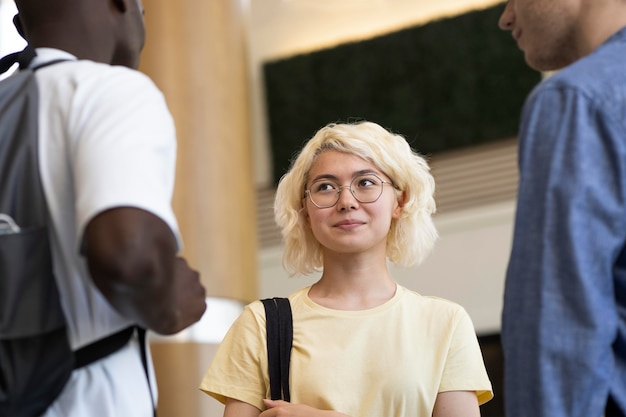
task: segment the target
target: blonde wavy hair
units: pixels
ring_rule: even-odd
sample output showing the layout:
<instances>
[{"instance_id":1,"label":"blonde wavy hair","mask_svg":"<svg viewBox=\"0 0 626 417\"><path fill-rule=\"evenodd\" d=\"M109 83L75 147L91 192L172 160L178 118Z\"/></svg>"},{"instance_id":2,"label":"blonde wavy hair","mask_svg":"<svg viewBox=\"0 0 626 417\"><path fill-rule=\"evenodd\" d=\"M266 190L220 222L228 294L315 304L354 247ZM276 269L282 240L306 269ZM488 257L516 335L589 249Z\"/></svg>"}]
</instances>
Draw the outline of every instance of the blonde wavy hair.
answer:
<instances>
[{"instance_id":1,"label":"blonde wavy hair","mask_svg":"<svg viewBox=\"0 0 626 417\"><path fill-rule=\"evenodd\" d=\"M303 215L304 193L309 177L310 169L322 152L332 150L355 155L371 163L391 179L400 198L404 200L401 216L392 222L387 241L387 256L390 261L401 266L409 266L421 263L431 251L438 236L431 216L436 210L434 198L435 184L426 159L412 150L404 137L390 132L376 123L364 121L355 123L331 123L319 130L306 144L293 161L288 172L279 180L274 207L275 221L281 229L284 242L283 266L291 276L299 274L307 275L323 267L323 257L321 245L314 236Z\"/></svg>"}]
</instances>

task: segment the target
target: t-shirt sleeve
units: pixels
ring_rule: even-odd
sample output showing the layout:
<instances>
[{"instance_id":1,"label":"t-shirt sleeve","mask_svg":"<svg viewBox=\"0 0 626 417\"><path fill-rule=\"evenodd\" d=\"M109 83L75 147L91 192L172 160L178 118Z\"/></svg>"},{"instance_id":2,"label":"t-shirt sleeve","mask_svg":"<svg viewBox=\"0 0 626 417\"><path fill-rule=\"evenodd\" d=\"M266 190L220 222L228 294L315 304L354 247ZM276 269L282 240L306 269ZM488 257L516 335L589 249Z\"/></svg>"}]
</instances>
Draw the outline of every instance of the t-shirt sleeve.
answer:
<instances>
[{"instance_id":1,"label":"t-shirt sleeve","mask_svg":"<svg viewBox=\"0 0 626 417\"><path fill-rule=\"evenodd\" d=\"M456 315L456 325L453 331L445 367L440 385L439 392L456 391L475 391L480 405L493 398L492 387L485 368L482 354L470 316L460 307Z\"/></svg>"},{"instance_id":2,"label":"t-shirt sleeve","mask_svg":"<svg viewBox=\"0 0 626 417\"><path fill-rule=\"evenodd\" d=\"M149 78L138 72L119 67L108 67L106 72L98 73L82 79L74 95L68 122L72 142L69 148L75 181L78 242L89 220L101 212L116 207L136 207L152 213L166 222L181 246L177 222L171 204L175 174L176 152L176 137L174 123L162 94ZM105 70L97 66L93 72Z\"/></svg>"},{"instance_id":3,"label":"t-shirt sleeve","mask_svg":"<svg viewBox=\"0 0 626 417\"><path fill-rule=\"evenodd\" d=\"M257 301L247 306L226 334L201 382L200 390L225 404L227 397L251 404L260 410L264 410L263 399L268 398L269 382L267 374L267 355L265 329L265 315L261 301Z\"/></svg>"}]
</instances>

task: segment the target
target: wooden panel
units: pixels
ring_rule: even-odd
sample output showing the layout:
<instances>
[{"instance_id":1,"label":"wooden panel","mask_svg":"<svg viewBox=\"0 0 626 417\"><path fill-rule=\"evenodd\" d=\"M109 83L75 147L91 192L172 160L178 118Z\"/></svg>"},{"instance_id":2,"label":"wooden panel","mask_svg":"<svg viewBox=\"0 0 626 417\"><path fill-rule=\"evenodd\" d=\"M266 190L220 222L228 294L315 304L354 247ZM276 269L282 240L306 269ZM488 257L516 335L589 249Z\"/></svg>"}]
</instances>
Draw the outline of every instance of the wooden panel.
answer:
<instances>
[{"instance_id":1,"label":"wooden panel","mask_svg":"<svg viewBox=\"0 0 626 417\"><path fill-rule=\"evenodd\" d=\"M217 344L185 343L151 343L151 350L155 365L155 371L159 390L158 417L222 417L224 407L219 402L198 389L201 380L217 348Z\"/></svg>"},{"instance_id":2,"label":"wooden panel","mask_svg":"<svg viewBox=\"0 0 626 417\"><path fill-rule=\"evenodd\" d=\"M177 176L174 204L184 239L184 253L192 265L199 269L210 296L225 297L247 300L257 299L256 270L256 231L249 108L245 39L245 13L241 2L234 0L183 0L174 2L167 0L144 0L147 39L140 69L151 77L163 91L174 117L179 137Z\"/></svg>"}]
</instances>

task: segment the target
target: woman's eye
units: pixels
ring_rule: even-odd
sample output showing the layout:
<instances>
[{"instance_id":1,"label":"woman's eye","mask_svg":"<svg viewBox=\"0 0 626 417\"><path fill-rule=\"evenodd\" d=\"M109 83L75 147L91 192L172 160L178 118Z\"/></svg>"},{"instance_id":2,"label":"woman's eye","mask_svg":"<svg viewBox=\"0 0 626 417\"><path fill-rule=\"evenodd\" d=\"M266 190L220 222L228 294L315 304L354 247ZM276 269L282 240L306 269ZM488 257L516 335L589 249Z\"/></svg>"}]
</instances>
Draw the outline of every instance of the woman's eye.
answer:
<instances>
[{"instance_id":1,"label":"woman's eye","mask_svg":"<svg viewBox=\"0 0 626 417\"><path fill-rule=\"evenodd\" d=\"M369 187L377 185L379 183L373 178L365 177L363 178L359 178L357 182L357 186L361 188Z\"/></svg>"},{"instance_id":2,"label":"woman's eye","mask_svg":"<svg viewBox=\"0 0 626 417\"><path fill-rule=\"evenodd\" d=\"M334 184L330 183L321 183L317 185L316 184L315 191L317 192L332 191L336 190L336 186Z\"/></svg>"}]
</instances>

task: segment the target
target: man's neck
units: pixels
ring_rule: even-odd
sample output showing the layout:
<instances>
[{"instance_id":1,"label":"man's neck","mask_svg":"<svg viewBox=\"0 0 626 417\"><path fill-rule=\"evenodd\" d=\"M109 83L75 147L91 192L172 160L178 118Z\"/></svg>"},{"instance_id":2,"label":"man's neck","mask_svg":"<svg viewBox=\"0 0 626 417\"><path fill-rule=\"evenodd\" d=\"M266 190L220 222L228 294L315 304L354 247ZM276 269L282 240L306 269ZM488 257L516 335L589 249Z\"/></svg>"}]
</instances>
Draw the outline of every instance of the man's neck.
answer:
<instances>
[{"instance_id":1,"label":"man's neck","mask_svg":"<svg viewBox=\"0 0 626 417\"><path fill-rule=\"evenodd\" d=\"M587 6L583 14L585 17L581 30L581 57L590 54L615 34L626 27L626 1L621 1L598 2L596 6Z\"/></svg>"}]
</instances>

